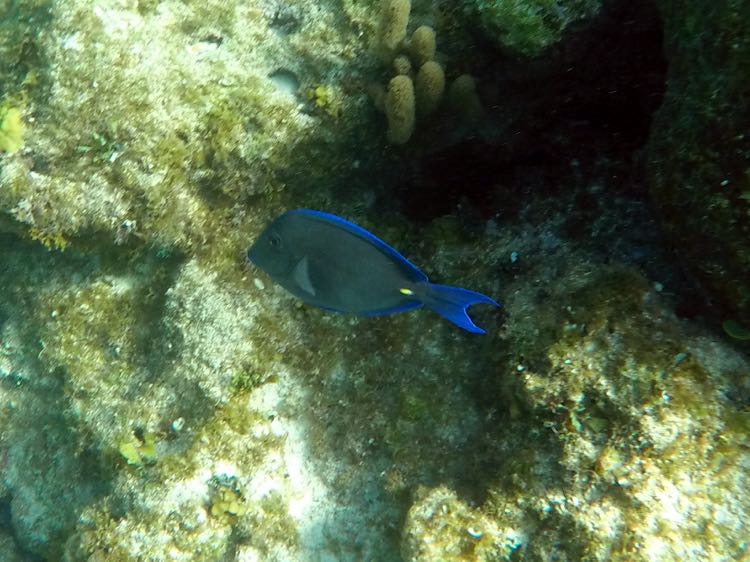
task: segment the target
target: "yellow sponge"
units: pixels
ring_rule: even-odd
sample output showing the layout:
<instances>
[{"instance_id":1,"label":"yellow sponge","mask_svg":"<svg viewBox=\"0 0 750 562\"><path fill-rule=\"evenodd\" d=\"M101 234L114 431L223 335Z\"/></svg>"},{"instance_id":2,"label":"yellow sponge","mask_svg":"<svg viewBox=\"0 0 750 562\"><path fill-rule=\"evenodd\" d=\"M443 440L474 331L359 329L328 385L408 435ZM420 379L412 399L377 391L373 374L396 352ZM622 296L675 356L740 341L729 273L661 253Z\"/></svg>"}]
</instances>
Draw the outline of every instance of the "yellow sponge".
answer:
<instances>
[{"instance_id":1,"label":"yellow sponge","mask_svg":"<svg viewBox=\"0 0 750 562\"><path fill-rule=\"evenodd\" d=\"M382 0L381 13L380 42L386 57L390 56L395 51L406 36L406 32L410 14L411 4L410 0Z\"/></svg>"},{"instance_id":2,"label":"yellow sponge","mask_svg":"<svg viewBox=\"0 0 750 562\"><path fill-rule=\"evenodd\" d=\"M415 114L414 86L410 77L405 75L398 75L391 79L384 101L385 112L388 120L388 140L395 144L403 144L408 141L414 130Z\"/></svg>"},{"instance_id":3,"label":"yellow sponge","mask_svg":"<svg viewBox=\"0 0 750 562\"><path fill-rule=\"evenodd\" d=\"M412 66L410 61L408 57L404 55L397 55L393 61L393 70L396 75L411 75L412 71Z\"/></svg>"},{"instance_id":4,"label":"yellow sponge","mask_svg":"<svg viewBox=\"0 0 750 562\"><path fill-rule=\"evenodd\" d=\"M482 116L483 110L481 102L476 90L476 81L471 75L463 74L456 78L449 88L448 95L449 104L454 112L456 112L468 121L472 121Z\"/></svg>"},{"instance_id":5,"label":"yellow sponge","mask_svg":"<svg viewBox=\"0 0 750 562\"><path fill-rule=\"evenodd\" d=\"M418 67L422 66L426 62L434 59L436 48L436 38L435 31L429 26L424 25L419 27L413 32L409 46L410 53L415 65Z\"/></svg>"},{"instance_id":6,"label":"yellow sponge","mask_svg":"<svg viewBox=\"0 0 750 562\"><path fill-rule=\"evenodd\" d=\"M420 67L416 77L416 104L420 115L425 116L430 114L435 111L439 105L445 89L445 78L443 70L439 63L432 61L428 61Z\"/></svg>"}]
</instances>

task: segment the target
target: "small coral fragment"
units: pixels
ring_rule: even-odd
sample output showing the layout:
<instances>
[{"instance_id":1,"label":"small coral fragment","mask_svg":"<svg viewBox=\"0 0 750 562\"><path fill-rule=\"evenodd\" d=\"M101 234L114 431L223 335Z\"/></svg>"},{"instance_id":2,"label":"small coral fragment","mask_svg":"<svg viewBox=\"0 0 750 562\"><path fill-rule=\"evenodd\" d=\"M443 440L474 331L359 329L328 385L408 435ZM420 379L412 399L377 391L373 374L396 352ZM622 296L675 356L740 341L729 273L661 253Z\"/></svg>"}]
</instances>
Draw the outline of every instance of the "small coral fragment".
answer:
<instances>
[{"instance_id":1,"label":"small coral fragment","mask_svg":"<svg viewBox=\"0 0 750 562\"><path fill-rule=\"evenodd\" d=\"M19 150L23 145L23 138L24 128L20 109L14 107L10 107L3 112L0 107L0 117L1 121L0 128L0 152L14 153Z\"/></svg>"},{"instance_id":2,"label":"small coral fragment","mask_svg":"<svg viewBox=\"0 0 750 562\"><path fill-rule=\"evenodd\" d=\"M236 478L224 475L213 477L209 483L211 492L210 497L210 512L212 516L227 524L233 523L237 518L247 513L247 508Z\"/></svg>"},{"instance_id":3,"label":"small coral fragment","mask_svg":"<svg viewBox=\"0 0 750 562\"><path fill-rule=\"evenodd\" d=\"M340 100L336 95L334 89L329 86L322 84L317 84L307 89L305 93L307 98L312 104L316 110L321 110L330 116L336 118L340 117L342 109L342 105Z\"/></svg>"},{"instance_id":4,"label":"small coral fragment","mask_svg":"<svg viewBox=\"0 0 750 562\"><path fill-rule=\"evenodd\" d=\"M50 250L56 250L63 251L68 247L69 241L65 237L62 232L56 231L50 231L42 229L33 226L29 231L29 235L31 239L39 242Z\"/></svg>"},{"instance_id":5,"label":"small coral fragment","mask_svg":"<svg viewBox=\"0 0 750 562\"><path fill-rule=\"evenodd\" d=\"M146 464L152 464L156 462L156 440L155 435L150 433L141 436L133 434L119 443L118 447L118 451L128 464L140 467Z\"/></svg>"}]
</instances>

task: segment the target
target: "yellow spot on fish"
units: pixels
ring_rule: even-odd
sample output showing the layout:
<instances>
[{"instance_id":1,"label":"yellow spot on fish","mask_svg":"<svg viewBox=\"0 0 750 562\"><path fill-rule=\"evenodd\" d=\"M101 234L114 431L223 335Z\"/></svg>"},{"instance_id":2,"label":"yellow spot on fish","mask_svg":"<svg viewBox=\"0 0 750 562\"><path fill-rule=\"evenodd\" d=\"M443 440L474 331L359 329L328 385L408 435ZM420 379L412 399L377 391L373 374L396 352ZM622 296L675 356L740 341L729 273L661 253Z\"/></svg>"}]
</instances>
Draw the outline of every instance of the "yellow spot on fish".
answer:
<instances>
[{"instance_id":1,"label":"yellow spot on fish","mask_svg":"<svg viewBox=\"0 0 750 562\"><path fill-rule=\"evenodd\" d=\"M407 288L400 288L399 291L402 295L410 296L414 294L415 293L411 290Z\"/></svg>"}]
</instances>

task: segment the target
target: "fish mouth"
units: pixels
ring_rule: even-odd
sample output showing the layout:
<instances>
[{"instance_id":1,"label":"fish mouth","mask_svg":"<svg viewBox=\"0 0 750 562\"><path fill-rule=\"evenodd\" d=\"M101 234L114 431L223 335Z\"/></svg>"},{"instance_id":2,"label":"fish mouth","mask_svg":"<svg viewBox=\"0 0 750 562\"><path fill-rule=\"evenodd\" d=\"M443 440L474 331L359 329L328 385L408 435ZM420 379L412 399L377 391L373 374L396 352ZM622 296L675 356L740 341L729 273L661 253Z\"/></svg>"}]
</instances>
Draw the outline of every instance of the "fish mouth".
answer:
<instances>
[{"instance_id":1,"label":"fish mouth","mask_svg":"<svg viewBox=\"0 0 750 562\"><path fill-rule=\"evenodd\" d=\"M245 260L246 264L252 264L257 265L256 259L253 257L255 245L249 246L245 253Z\"/></svg>"},{"instance_id":2,"label":"fish mouth","mask_svg":"<svg viewBox=\"0 0 750 562\"><path fill-rule=\"evenodd\" d=\"M256 240L246 251L246 262L251 264L261 269L265 269L267 265L265 262L269 261L268 259L264 259L264 253L260 247L259 249L259 244Z\"/></svg>"},{"instance_id":3,"label":"fish mouth","mask_svg":"<svg viewBox=\"0 0 750 562\"><path fill-rule=\"evenodd\" d=\"M285 256L269 256L262 245L258 241L247 249L246 254L246 263L255 266L270 275L280 275L289 269L288 258Z\"/></svg>"}]
</instances>

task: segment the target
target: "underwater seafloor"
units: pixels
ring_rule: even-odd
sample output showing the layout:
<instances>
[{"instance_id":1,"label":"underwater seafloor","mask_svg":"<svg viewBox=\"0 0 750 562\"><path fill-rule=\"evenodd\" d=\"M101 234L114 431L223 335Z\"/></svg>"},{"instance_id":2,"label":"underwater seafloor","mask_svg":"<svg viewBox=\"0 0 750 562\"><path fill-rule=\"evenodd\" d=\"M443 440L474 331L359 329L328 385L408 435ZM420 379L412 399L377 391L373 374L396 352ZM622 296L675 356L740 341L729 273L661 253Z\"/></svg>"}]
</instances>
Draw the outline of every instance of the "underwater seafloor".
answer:
<instances>
[{"instance_id":1,"label":"underwater seafloor","mask_svg":"<svg viewBox=\"0 0 750 562\"><path fill-rule=\"evenodd\" d=\"M412 0L140 0L0 0L0 561L448 562L453 561L750 561L750 4L745 0ZM288 208L324 209L360 224L400 250L435 281L478 290L504 303L500 310L478 305L470 312L488 335L468 334L428 310L371 319L338 315L302 304L245 261L245 250L271 220Z\"/></svg>"}]
</instances>

